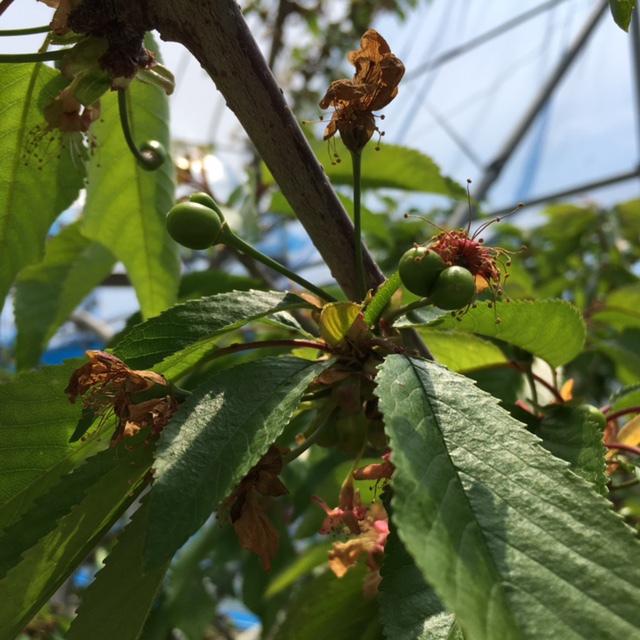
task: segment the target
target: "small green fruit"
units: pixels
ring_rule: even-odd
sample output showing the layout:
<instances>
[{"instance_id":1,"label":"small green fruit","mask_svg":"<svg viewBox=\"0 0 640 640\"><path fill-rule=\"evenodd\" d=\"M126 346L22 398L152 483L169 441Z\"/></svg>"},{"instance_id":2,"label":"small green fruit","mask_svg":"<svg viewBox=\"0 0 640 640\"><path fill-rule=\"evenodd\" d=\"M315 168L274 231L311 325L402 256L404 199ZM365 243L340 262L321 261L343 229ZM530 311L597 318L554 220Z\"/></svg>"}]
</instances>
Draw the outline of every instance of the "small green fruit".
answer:
<instances>
[{"instance_id":1,"label":"small green fruit","mask_svg":"<svg viewBox=\"0 0 640 640\"><path fill-rule=\"evenodd\" d=\"M590 423L600 431L605 431L607 421L605 416L599 409L592 405L584 404L575 408L573 412L573 416L576 421L580 421L582 424L586 423Z\"/></svg>"},{"instance_id":2,"label":"small green fruit","mask_svg":"<svg viewBox=\"0 0 640 640\"><path fill-rule=\"evenodd\" d=\"M403 285L411 292L422 297L428 297L440 274L446 266L440 255L426 247L422 246L418 246L408 250L400 260L398 270Z\"/></svg>"},{"instance_id":3,"label":"small green fruit","mask_svg":"<svg viewBox=\"0 0 640 640\"><path fill-rule=\"evenodd\" d=\"M197 192L189 196L189 201L197 203L205 206L215 211L219 218L224 222L224 218L217 204L213 198L208 194L204 192Z\"/></svg>"},{"instance_id":4,"label":"small green fruit","mask_svg":"<svg viewBox=\"0 0 640 640\"><path fill-rule=\"evenodd\" d=\"M194 250L203 250L216 244L221 235L222 223L217 213L212 209L204 205L193 202L183 202L175 205L169 212L166 219L166 227L171 237L181 245Z\"/></svg>"},{"instance_id":5,"label":"small green fruit","mask_svg":"<svg viewBox=\"0 0 640 640\"><path fill-rule=\"evenodd\" d=\"M439 275L429 295L430 299L436 307L445 310L455 310L463 308L470 304L475 296L476 288L476 284L474 276L468 270L463 267L457 266L451 266L442 271Z\"/></svg>"}]
</instances>

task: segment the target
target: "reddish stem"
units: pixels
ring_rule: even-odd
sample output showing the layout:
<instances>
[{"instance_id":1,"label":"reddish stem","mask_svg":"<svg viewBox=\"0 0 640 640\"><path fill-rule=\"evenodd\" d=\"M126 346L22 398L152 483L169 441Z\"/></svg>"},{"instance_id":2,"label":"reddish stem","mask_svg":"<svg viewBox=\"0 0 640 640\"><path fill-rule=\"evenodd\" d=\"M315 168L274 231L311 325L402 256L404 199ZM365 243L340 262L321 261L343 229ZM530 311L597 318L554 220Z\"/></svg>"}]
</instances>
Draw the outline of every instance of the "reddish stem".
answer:
<instances>
[{"instance_id":1,"label":"reddish stem","mask_svg":"<svg viewBox=\"0 0 640 640\"><path fill-rule=\"evenodd\" d=\"M618 450L634 454L640 456L640 447L618 443L604 443L606 448L611 449Z\"/></svg>"},{"instance_id":2,"label":"reddish stem","mask_svg":"<svg viewBox=\"0 0 640 640\"><path fill-rule=\"evenodd\" d=\"M510 361L509 366L525 374L529 375L537 382L543 386L551 392L559 403L564 403L565 401L558 390L552 385L538 375L527 369L518 363L514 361Z\"/></svg>"},{"instance_id":3,"label":"reddish stem","mask_svg":"<svg viewBox=\"0 0 640 640\"><path fill-rule=\"evenodd\" d=\"M635 406L617 411L607 415L606 416L607 421L611 421L616 419L622 416L630 414L636 414L640 413L640 406Z\"/></svg>"}]
</instances>

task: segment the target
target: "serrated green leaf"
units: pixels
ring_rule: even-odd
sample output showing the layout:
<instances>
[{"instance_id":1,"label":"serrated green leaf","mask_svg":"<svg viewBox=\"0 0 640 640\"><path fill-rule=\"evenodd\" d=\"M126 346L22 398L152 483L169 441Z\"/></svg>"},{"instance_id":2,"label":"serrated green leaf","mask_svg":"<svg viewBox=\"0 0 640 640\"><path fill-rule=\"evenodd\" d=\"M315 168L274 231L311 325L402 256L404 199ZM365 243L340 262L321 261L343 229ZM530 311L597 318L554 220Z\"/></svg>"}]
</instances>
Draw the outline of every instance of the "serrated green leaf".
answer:
<instances>
[{"instance_id":1,"label":"serrated green leaf","mask_svg":"<svg viewBox=\"0 0 640 640\"><path fill-rule=\"evenodd\" d=\"M426 582L420 571L400 540L393 525L385 546L384 562L381 571L382 581L380 585L380 618L387 640L465 640L452 615L446 612L441 602L433 590Z\"/></svg>"},{"instance_id":2,"label":"serrated green leaf","mask_svg":"<svg viewBox=\"0 0 640 640\"><path fill-rule=\"evenodd\" d=\"M139 166L127 146L121 129L116 93L112 92L101 99L102 112L100 121L95 123L95 132L99 145L90 164L86 203L84 208L82 230L85 235L106 247L123 263L136 292L144 317L154 317L175 302L180 275L180 267L177 245L169 236L165 227L165 218L174 201L175 173L173 164L168 158L157 171L146 171ZM150 140L158 140L168 151L170 143L167 95L158 87L134 81L127 90L127 96L131 129L138 145Z\"/></svg>"},{"instance_id":3,"label":"serrated green leaf","mask_svg":"<svg viewBox=\"0 0 640 640\"><path fill-rule=\"evenodd\" d=\"M610 9L615 22L620 28L627 32L629 31L632 14L636 4L635 0L609 0Z\"/></svg>"},{"instance_id":4,"label":"serrated green leaf","mask_svg":"<svg viewBox=\"0 0 640 640\"><path fill-rule=\"evenodd\" d=\"M89 458L70 473L61 477L46 494L39 496L29 510L17 521L3 530L0 540L0 579L4 578L13 567L20 562L20 555L35 545L41 539L55 528L57 522L70 513L71 509L84 500L87 491L107 474L117 472L126 475L126 482L132 482L132 479L147 472L140 468L140 454L134 459L128 451L121 457L119 449L106 449ZM123 466L121 458L134 460L136 469L129 469ZM139 437L135 440L131 440L131 446L138 447L143 440ZM148 453L147 470L151 463L151 454ZM131 485L127 489L132 490L135 485ZM125 495L130 491L124 490Z\"/></svg>"},{"instance_id":5,"label":"serrated green leaf","mask_svg":"<svg viewBox=\"0 0 640 640\"><path fill-rule=\"evenodd\" d=\"M605 421L601 413L599 417L595 408L585 405L573 405L565 403L546 406L544 410L544 416L533 431L542 441L542 445L555 456L569 463L573 471L595 486L599 493L607 495L607 483L605 455L607 450L602 441Z\"/></svg>"},{"instance_id":6,"label":"serrated green leaf","mask_svg":"<svg viewBox=\"0 0 640 640\"><path fill-rule=\"evenodd\" d=\"M610 402L612 411L618 411L640 405L640 383L627 386L620 389L613 394Z\"/></svg>"},{"instance_id":7,"label":"serrated green leaf","mask_svg":"<svg viewBox=\"0 0 640 640\"><path fill-rule=\"evenodd\" d=\"M295 358L283 357L253 361L224 371L208 379L196 389L164 430L159 446L155 468L153 493L150 505L149 533L145 550L145 565L155 567L167 561L206 520L245 475L259 460L284 429L307 386L329 365L329 361L317 363Z\"/></svg>"},{"instance_id":8,"label":"serrated green leaf","mask_svg":"<svg viewBox=\"0 0 640 640\"><path fill-rule=\"evenodd\" d=\"M442 330L429 327L418 327L418 332L423 339L436 360L443 364L453 371L460 372L476 370L506 364L508 360L500 348L495 344L469 333L453 330Z\"/></svg>"},{"instance_id":9,"label":"serrated green leaf","mask_svg":"<svg viewBox=\"0 0 640 640\"><path fill-rule=\"evenodd\" d=\"M63 391L72 373L81 361L75 360L56 367L45 367L38 371L18 375L14 380L0 386L0 530L12 523L25 509L29 508L35 497L47 491L65 473L71 470L87 453L87 446L69 444L69 439L77 423L81 407L72 405Z\"/></svg>"},{"instance_id":10,"label":"serrated green leaf","mask_svg":"<svg viewBox=\"0 0 640 640\"><path fill-rule=\"evenodd\" d=\"M546 361L553 367L559 367L570 361L580 353L586 338L586 328L578 309L567 302L560 300L544 300L530 301L516 300L508 303L499 303L494 307L490 307L490 302L479 303L458 320L448 315L432 323L433 327L468 331L499 339L521 348ZM496 319L502 321L497 324Z\"/></svg>"},{"instance_id":11,"label":"serrated green leaf","mask_svg":"<svg viewBox=\"0 0 640 640\"><path fill-rule=\"evenodd\" d=\"M88 294L109 274L114 263L114 257L102 245L88 240L81 235L78 223L72 223L47 243L44 261L23 269L18 278L14 302L17 329L16 356L18 367L23 369L36 366L50 338Z\"/></svg>"},{"instance_id":12,"label":"serrated green leaf","mask_svg":"<svg viewBox=\"0 0 640 640\"><path fill-rule=\"evenodd\" d=\"M609 503L540 446L535 438L498 406L496 400L476 388L468 379L431 362L401 356L389 356L379 370L377 387L396 470L393 477L393 516L401 539L448 610L455 615L468 640L493 640L497 638L549 640L637 637L640 630L640 610L635 604L640 584L640 569L635 561L640 547L633 533L611 509Z\"/></svg>"},{"instance_id":13,"label":"serrated green leaf","mask_svg":"<svg viewBox=\"0 0 640 640\"><path fill-rule=\"evenodd\" d=\"M83 596L82 602L66 636L67 640L112 640L116 638L129 639L138 638L142 630L155 596L158 591L169 566L168 562L153 571L144 573L142 563L144 544L148 523L148 503L149 493L141 501L141 505L133 516L130 522L119 536L115 547L107 557L102 568Z\"/></svg>"},{"instance_id":14,"label":"serrated green leaf","mask_svg":"<svg viewBox=\"0 0 640 640\"><path fill-rule=\"evenodd\" d=\"M274 640L298 640L302 638L313 640L329 636L334 640L377 640L382 637L378 614L377 598L363 596L363 585L367 570L362 562L343 577L339 579L328 570L315 577L299 591L282 625L275 635Z\"/></svg>"},{"instance_id":15,"label":"serrated green leaf","mask_svg":"<svg viewBox=\"0 0 640 640\"><path fill-rule=\"evenodd\" d=\"M201 351L209 349L215 342L215 337L236 329L253 320L281 311L310 307L309 303L295 295L276 292L250 291L226 293L177 305L155 318L132 329L117 346L114 353L134 369L146 369L167 358L157 370L168 377L173 377L175 371L183 370L199 359Z\"/></svg>"},{"instance_id":16,"label":"serrated green leaf","mask_svg":"<svg viewBox=\"0 0 640 640\"><path fill-rule=\"evenodd\" d=\"M0 121L0 245L0 301L4 299L18 272L24 267L39 261L43 255L46 235L55 219L73 203L83 185L84 173L81 159L72 157L73 143L61 148L60 134L45 134L46 123L42 111L68 82L55 70L43 64L2 64L2 117ZM44 156L41 161L34 155L34 151Z\"/></svg>"},{"instance_id":17,"label":"serrated green leaf","mask_svg":"<svg viewBox=\"0 0 640 640\"><path fill-rule=\"evenodd\" d=\"M390 144L379 144L380 150L376 151L372 145L362 153L361 181L363 189L396 189L445 195L457 199L467 199L466 189L453 180L441 174L439 168L431 158L414 149ZM324 167L326 173L334 185L353 185L353 180L351 162L343 161L334 165L327 161L327 142L315 141L311 145ZM345 156L349 159L349 154L345 149Z\"/></svg>"},{"instance_id":18,"label":"serrated green leaf","mask_svg":"<svg viewBox=\"0 0 640 640\"><path fill-rule=\"evenodd\" d=\"M0 596L3 604L0 608L0 640L12 640L20 630L47 601L133 501L145 483L144 477L152 463L152 447L144 445L144 433L127 443L131 450L122 446L104 451L92 458L53 487L48 495L37 501L36 506L23 517L24 528L15 527L4 534L0 540L3 567L15 565L0 582ZM21 558L10 557L18 546L22 550Z\"/></svg>"}]
</instances>

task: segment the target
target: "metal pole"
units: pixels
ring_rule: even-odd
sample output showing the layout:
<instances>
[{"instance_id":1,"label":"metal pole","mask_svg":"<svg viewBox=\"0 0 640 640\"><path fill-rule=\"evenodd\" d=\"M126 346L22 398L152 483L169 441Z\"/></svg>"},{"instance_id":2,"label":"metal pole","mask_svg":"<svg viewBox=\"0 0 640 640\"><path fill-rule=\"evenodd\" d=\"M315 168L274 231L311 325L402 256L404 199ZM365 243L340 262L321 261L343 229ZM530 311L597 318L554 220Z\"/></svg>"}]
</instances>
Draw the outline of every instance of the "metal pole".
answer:
<instances>
[{"instance_id":1,"label":"metal pole","mask_svg":"<svg viewBox=\"0 0 640 640\"><path fill-rule=\"evenodd\" d=\"M593 12L578 37L559 62L556 68L518 124L513 132L497 155L485 168L485 172L473 194L474 199L479 202L483 200L491 187L498 178L505 165L535 120L540 111L547 102L575 59L589 39L600 19L608 7L608 0L603 0ZM458 206L453 213L449 222L451 226L459 226L468 215L468 207L466 203ZM475 208L472 208L471 215L475 214Z\"/></svg>"},{"instance_id":2,"label":"metal pole","mask_svg":"<svg viewBox=\"0 0 640 640\"><path fill-rule=\"evenodd\" d=\"M501 35L531 19L543 12L556 7L566 0L550 0L530 10L529 10L465 43L442 53L432 60L424 63L406 73L403 79L403 86L423 74L429 72L447 62L463 54L467 53L477 47Z\"/></svg>"},{"instance_id":3,"label":"metal pole","mask_svg":"<svg viewBox=\"0 0 640 640\"><path fill-rule=\"evenodd\" d=\"M527 207L582 193L613 185L621 182L640 177L640 167L635 170L623 173L596 181L594 181L541 196L526 202ZM513 206L497 209L487 213L487 217L501 216L516 209L518 205L511 205Z\"/></svg>"}]
</instances>

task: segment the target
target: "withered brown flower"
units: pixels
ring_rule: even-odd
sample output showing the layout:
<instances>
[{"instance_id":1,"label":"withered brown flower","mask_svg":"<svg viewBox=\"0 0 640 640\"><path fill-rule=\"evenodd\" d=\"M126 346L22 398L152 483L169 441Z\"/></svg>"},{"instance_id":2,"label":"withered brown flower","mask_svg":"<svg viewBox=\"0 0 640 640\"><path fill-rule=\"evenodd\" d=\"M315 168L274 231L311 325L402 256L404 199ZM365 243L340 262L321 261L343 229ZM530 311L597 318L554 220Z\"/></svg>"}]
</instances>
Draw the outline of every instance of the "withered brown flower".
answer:
<instances>
[{"instance_id":1,"label":"withered brown flower","mask_svg":"<svg viewBox=\"0 0 640 640\"><path fill-rule=\"evenodd\" d=\"M111 440L112 447L124 438L134 436L143 428L152 427L152 432L159 433L179 407L178 403L171 397L167 383L164 377L154 372L131 370L123 361L112 355L102 351L92 350L85 353L91 359L73 372L65 392L73 404L79 396L83 396L83 407L92 411L103 424L112 409L117 419L117 428Z\"/></svg>"},{"instance_id":2,"label":"withered brown flower","mask_svg":"<svg viewBox=\"0 0 640 640\"><path fill-rule=\"evenodd\" d=\"M278 477L284 466L282 456L290 450L274 444L247 474L223 504L222 508L227 511L237 536L242 547L257 554L264 569L268 572L279 545L279 532L269 520L258 500L258 495L276 497L287 494L288 490Z\"/></svg>"},{"instance_id":3,"label":"withered brown flower","mask_svg":"<svg viewBox=\"0 0 640 640\"><path fill-rule=\"evenodd\" d=\"M390 103L398 93L398 85L404 74L405 68L402 62L392 53L388 44L383 37L371 28L361 37L361 49L349 52L348 61L356 67L353 81L345 79L334 81L319 104L322 109L335 108L332 118L324 133L324 140L328 140L339 131L346 147L355 153L360 153L376 129L375 120L372 112L382 109Z\"/></svg>"}]
</instances>

